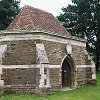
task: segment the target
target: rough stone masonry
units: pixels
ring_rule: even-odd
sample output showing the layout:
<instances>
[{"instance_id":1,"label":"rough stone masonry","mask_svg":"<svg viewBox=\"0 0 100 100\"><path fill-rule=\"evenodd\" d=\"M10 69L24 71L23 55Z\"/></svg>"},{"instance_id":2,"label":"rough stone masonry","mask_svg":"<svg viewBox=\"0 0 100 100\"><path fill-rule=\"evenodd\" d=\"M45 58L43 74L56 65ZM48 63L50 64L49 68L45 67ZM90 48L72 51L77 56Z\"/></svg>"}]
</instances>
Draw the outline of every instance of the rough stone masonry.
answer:
<instances>
[{"instance_id":1,"label":"rough stone masonry","mask_svg":"<svg viewBox=\"0 0 100 100\"><path fill-rule=\"evenodd\" d=\"M6 30L2 31L0 31L0 65L0 86L4 91L5 93L10 92L20 92L35 93L44 96L50 94L55 91L57 90L70 89L74 89L78 88L83 85L88 84L96 84L95 65L93 61L88 54L86 50L86 41L82 39L74 37L71 36L69 32L65 29L53 15L45 11L25 5L21 10L12 23L8 26Z\"/></svg>"}]
</instances>

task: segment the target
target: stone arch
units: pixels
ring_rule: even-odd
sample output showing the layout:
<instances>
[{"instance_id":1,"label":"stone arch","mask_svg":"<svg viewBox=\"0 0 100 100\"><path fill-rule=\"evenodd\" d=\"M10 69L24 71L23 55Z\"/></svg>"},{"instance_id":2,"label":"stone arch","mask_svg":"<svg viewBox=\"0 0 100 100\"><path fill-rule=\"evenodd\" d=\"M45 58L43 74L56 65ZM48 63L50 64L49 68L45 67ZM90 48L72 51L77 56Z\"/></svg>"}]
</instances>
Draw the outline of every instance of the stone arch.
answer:
<instances>
[{"instance_id":1,"label":"stone arch","mask_svg":"<svg viewBox=\"0 0 100 100\"><path fill-rule=\"evenodd\" d=\"M62 88L65 87L71 88L75 88L75 65L74 61L70 55L66 55L63 59L61 63L61 78Z\"/></svg>"}]
</instances>

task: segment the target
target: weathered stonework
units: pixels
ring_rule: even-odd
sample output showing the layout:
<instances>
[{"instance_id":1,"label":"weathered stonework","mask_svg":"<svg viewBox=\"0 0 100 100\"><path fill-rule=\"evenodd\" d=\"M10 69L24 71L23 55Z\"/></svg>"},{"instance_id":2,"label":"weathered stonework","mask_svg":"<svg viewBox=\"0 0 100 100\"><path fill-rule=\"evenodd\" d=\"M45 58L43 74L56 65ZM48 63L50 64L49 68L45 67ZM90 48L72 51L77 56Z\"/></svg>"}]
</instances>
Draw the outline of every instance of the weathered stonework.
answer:
<instances>
[{"instance_id":1,"label":"weathered stonework","mask_svg":"<svg viewBox=\"0 0 100 100\"><path fill-rule=\"evenodd\" d=\"M2 61L2 64L7 65L29 65L37 63L36 62L36 50L35 41L33 40L28 40L30 41L26 40L22 40L24 41L19 40L17 41L11 41L9 42L8 40L7 51L5 53L5 57Z\"/></svg>"},{"instance_id":2,"label":"weathered stonework","mask_svg":"<svg viewBox=\"0 0 100 100\"><path fill-rule=\"evenodd\" d=\"M62 60L64 57L65 55L66 57L66 49L65 51L66 44L61 43L57 42L46 41L42 41L44 45L49 59L50 63L50 64L55 65L59 64L60 65ZM85 47L80 46L76 45L78 46L74 45L72 45L72 51L73 49L72 55L71 55L76 65L81 65L79 64L85 65L86 58L85 55L85 50L84 52Z\"/></svg>"},{"instance_id":3,"label":"weathered stonework","mask_svg":"<svg viewBox=\"0 0 100 100\"><path fill-rule=\"evenodd\" d=\"M60 89L61 87L61 79L60 72L60 68L50 68L50 83L52 88L56 89Z\"/></svg>"},{"instance_id":4,"label":"weathered stonework","mask_svg":"<svg viewBox=\"0 0 100 100\"><path fill-rule=\"evenodd\" d=\"M54 91L59 90L62 88L62 67L63 61L67 56L66 48L66 44L59 41L59 42L37 39L33 39L25 40L20 38L19 40L3 41L1 42L2 46L3 44L7 44L7 49L4 54L4 56L2 59L2 70L3 68L2 75L2 80L4 80L4 84L6 88L6 91L21 92L26 92L31 93L33 92L37 94L44 95L50 94ZM75 71L73 72L74 74L73 78L71 80L73 85L69 88L76 88L88 83L92 82L92 76L95 72L92 67L92 64L91 59L88 59L88 55L86 53L84 45L80 46L72 44L72 51L71 58L72 58L74 62L74 66L73 66ZM41 78L41 72L39 60L37 57L36 44L40 44L42 43L44 45L45 51L49 61L49 69L50 83L50 87L47 88L45 85L41 88L39 87ZM91 67L86 67L86 65L91 65ZM85 65L85 67L81 67L83 65ZM44 74L44 80L46 76ZM13 66L11 68L11 65L15 65ZM46 82L42 83L40 84L46 84L44 83ZM78 66L76 69L76 65ZM81 66L79 66L80 64ZM47 81L46 79L45 81ZM56 37L55 38L56 40Z\"/></svg>"},{"instance_id":5,"label":"weathered stonework","mask_svg":"<svg viewBox=\"0 0 100 100\"><path fill-rule=\"evenodd\" d=\"M77 87L79 87L88 83L88 81L92 80L92 68L90 67L86 67L84 68L77 68L77 73L76 77ZM82 75L82 73L83 73L83 74Z\"/></svg>"},{"instance_id":6,"label":"weathered stonework","mask_svg":"<svg viewBox=\"0 0 100 100\"><path fill-rule=\"evenodd\" d=\"M18 68L20 69L15 68L17 69L3 69L2 79L4 80L5 85L11 85L15 84L17 85L21 85L24 84L22 85L30 84L34 84L32 85L36 84L36 68L26 68L28 69L24 68Z\"/></svg>"},{"instance_id":7,"label":"weathered stonework","mask_svg":"<svg viewBox=\"0 0 100 100\"><path fill-rule=\"evenodd\" d=\"M7 51L5 53L5 58L2 59L2 64L7 65L20 65L29 64L27 65L35 64L36 62L36 49L35 42L38 43L42 43L42 41L44 45L49 59L50 64L55 65L59 64L60 65L63 58L66 54L65 48L66 44L64 44L56 42L45 41L33 40L22 40L18 41L12 41L10 42L8 41ZM72 57L76 63L76 65L80 65L81 64L85 65L86 58L85 54L84 47L78 46L73 45L72 47L73 53L72 52Z\"/></svg>"},{"instance_id":8,"label":"weathered stonework","mask_svg":"<svg viewBox=\"0 0 100 100\"><path fill-rule=\"evenodd\" d=\"M37 69L35 68L13 68L11 69L3 69L2 80L4 80L4 83L7 90L14 92L19 92L17 91L24 92L32 92L30 93L35 92L36 86L36 73Z\"/></svg>"},{"instance_id":9,"label":"weathered stonework","mask_svg":"<svg viewBox=\"0 0 100 100\"><path fill-rule=\"evenodd\" d=\"M67 32L65 28L62 26L60 24L52 15L52 14L46 12L29 6L25 6L18 15L12 23L8 26L7 30L3 31L0 31L0 87L2 87L3 92L1 91L0 93L7 92L20 92L35 93L43 96L47 96L47 95L52 93L57 90L67 89L75 89L83 85L88 84L95 84L96 82L95 65L91 58L89 56L85 49L86 49L86 44L85 40L71 36L69 32ZM70 49L68 48L68 44L70 44ZM68 52L68 49L71 50L71 53Z\"/></svg>"}]
</instances>

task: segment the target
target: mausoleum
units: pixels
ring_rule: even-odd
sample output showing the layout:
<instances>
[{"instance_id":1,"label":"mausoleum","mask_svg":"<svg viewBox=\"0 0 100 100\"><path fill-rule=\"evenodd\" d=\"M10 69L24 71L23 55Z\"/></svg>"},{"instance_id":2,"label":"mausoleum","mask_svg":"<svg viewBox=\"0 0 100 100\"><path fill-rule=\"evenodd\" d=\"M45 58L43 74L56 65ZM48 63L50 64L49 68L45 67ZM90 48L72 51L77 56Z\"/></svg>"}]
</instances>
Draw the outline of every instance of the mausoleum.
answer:
<instances>
[{"instance_id":1,"label":"mausoleum","mask_svg":"<svg viewBox=\"0 0 100 100\"><path fill-rule=\"evenodd\" d=\"M7 28L6 30L2 31L0 31L0 87L4 87L4 91L21 92L35 93L41 95L46 95L52 93L53 91L66 89L75 89L85 84L94 83L96 82L95 65L93 61L88 54L86 50L86 41L83 39L71 36L71 35L61 24L53 15L45 11L25 5L21 10L14 20L12 22Z\"/></svg>"}]
</instances>

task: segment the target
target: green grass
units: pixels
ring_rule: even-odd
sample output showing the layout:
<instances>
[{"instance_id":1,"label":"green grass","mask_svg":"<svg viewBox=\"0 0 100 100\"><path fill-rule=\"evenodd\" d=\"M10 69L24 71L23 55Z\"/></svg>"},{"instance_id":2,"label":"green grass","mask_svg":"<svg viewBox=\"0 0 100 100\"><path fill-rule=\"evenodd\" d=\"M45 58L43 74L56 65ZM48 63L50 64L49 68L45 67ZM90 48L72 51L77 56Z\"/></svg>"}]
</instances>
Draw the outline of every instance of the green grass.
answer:
<instances>
[{"instance_id":1,"label":"green grass","mask_svg":"<svg viewBox=\"0 0 100 100\"><path fill-rule=\"evenodd\" d=\"M97 74L97 82L98 80L97 85L95 85L85 86L79 89L68 91L63 92L63 91L56 92L53 94L46 97L43 97L32 94L11 94L4 96L1 97L0 100L100 100L100 74Z\"/></svg>"}]
</instances>

